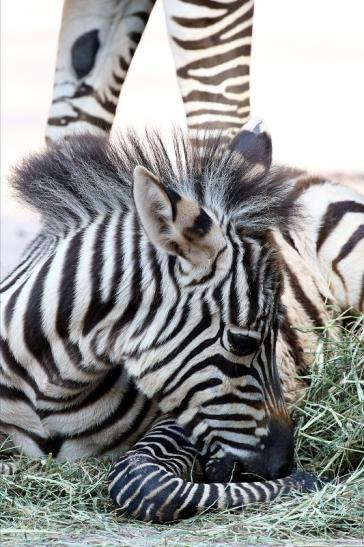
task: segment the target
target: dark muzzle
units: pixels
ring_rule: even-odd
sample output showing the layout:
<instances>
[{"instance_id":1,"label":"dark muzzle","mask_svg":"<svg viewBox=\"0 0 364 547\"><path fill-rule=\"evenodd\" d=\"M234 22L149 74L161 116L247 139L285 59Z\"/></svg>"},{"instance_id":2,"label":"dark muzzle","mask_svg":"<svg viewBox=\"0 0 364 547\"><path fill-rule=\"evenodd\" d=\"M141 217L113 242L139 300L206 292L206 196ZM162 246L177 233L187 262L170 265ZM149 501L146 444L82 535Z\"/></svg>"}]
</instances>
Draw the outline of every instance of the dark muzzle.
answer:
<instances>
[{"instance_id":1,"label":"dark muzzle","mask_svg":"<svg viewBox=\"0 0 364 547\"><path fill-rule=\"evenodd\" d=\"M293 435L293 428L291 424L286 422L282 422L275 419L270 421L268 435L262 439L262 445L260 449L259 445L247 458L237 461L233 455L227 455L222 459L212 459L206 462L205 469L205 480L208 482L246 482L270 480L284 477L291 474L293 467L293 456L294 452Z\"/></svg>"}]
</instances>

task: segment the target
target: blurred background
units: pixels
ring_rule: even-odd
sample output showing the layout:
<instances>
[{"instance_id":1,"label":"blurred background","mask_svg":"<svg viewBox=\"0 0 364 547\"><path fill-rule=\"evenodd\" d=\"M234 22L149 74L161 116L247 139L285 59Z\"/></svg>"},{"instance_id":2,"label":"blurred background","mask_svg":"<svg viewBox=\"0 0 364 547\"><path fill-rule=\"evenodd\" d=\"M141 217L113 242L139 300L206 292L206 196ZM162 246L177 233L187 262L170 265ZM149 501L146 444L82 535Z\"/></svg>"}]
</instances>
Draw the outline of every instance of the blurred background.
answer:
<instances>
[{"instance_id":1,"label":"blurred background","mask_svg":"<svg viewBox=\"0 0 364 547\"><path fill-rule=\"evenodd\" d=\"M364 191L364 104L364 3L358 0L255 0L255 8L251 74L252 115L264 118L272 134L275 161L298 166L317 172L338 172L346 174L346 181ZM5 274L15 265L23 248L37 231L38 218L14 199L6 181L10 166L27 154L43 146L44 133L51 97L59 27L61 22L62 0L1 0L1 267L1 273ZM179 92L166 32L162 4L157 2L128 74L119 102L116 125L120 127L132 125L141 128L152 125L167 131L171 125L185 126L184 110Z\"/></svg>"}]
</instances>

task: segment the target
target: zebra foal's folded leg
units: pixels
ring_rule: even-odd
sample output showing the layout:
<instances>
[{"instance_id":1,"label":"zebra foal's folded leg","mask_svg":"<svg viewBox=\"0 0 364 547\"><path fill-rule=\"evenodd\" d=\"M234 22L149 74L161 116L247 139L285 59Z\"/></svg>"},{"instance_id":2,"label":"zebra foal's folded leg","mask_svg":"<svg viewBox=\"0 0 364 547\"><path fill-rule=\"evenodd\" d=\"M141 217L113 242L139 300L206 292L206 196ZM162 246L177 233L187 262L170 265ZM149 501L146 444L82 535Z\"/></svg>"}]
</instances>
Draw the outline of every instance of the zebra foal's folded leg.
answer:
<instances>
[{"instance_id":1,"label":"zebra foal's folded leg","mask_svg":"<svg viewBox=\"0 0 364 547\"><path fill-rule=\"evenodd\" d=\"M77 132L84 131L108 135L112 127L120 91L133 56L147 22L155 0L122 0L118 2L114 0L65 0L59 39L52 104L47 124L46 135L47 141L54 141Z\"/></svg>"},{"instance_id":2,"label":"zebra foal's folded leg","mask_svg":"<svg viewBox=\"0 0 364 547\"><path fill-rule=\"evenodd\" d=\"M216 509L237 509L252 503L270 501L281 495L285 495L297 488L305 492L311 491L322 483L309 473L296 473L289 477L263 482L241 483L195 483L187 479L193 475L193 465L198 453L187 439L182 429L170 418L165 418L155 424L145 436L115 464L109 475L109 491L114 501L130 516L145 521L165 523L194 516L205 511Z\"/></svg>"}]
</instances>

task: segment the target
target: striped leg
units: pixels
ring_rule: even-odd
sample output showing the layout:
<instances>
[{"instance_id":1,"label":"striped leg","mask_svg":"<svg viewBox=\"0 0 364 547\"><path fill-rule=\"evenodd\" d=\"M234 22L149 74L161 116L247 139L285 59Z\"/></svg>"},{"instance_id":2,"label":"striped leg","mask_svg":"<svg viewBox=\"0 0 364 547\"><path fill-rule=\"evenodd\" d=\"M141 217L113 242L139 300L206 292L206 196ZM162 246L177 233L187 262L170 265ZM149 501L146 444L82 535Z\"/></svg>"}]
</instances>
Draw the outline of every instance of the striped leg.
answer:
<instances>
[{"instance_id":1,"label":"striped leg","mask_svg":"<svg viewBox=\"0 0 364 547\"><path fill-rule=\"evenodd\" d=\"M246 121L250 115L250 61L252 36L253 0L243 0L239 2L232 0L217 1L185 0L164 0L168 31L180 87L186 111L188 125L192 138L198 129L215 129L228 130L229 134L234 134Z\"/></svg>"},{"instance_id":2,"label":"striped leg","mask_svg":"<svg viewBox=\"0 0 364 547\"><path fill-rule=\"evenodd\" d=\"M52 104L47 125L46 134L47 140L55 140L76 132L89 131L108 134L112 125L121 88L134 53L145 27L155 0L135 0L131 2L126 0L65 0L63 12L55 77Z\"/></svg>"},{"instance_id":3,"label":"striped leg","mask_svg":"<svg viewBox=\"0 0 364 547\"><path fill-rule=\"evenodd\" d=\"M115 464L109 476L109 491L114 501L130 516L141 520L164 523L190 517L214 509L238 509L251 503L269 501L286 494L297 488L307 492L312 490L321 483L311 475L304 473L296 473L287 478L263 482L241 483L192 483L193 464L197 454L180 428L172 419L165 418L160 421Z\"/></svg>"}]
</instances>

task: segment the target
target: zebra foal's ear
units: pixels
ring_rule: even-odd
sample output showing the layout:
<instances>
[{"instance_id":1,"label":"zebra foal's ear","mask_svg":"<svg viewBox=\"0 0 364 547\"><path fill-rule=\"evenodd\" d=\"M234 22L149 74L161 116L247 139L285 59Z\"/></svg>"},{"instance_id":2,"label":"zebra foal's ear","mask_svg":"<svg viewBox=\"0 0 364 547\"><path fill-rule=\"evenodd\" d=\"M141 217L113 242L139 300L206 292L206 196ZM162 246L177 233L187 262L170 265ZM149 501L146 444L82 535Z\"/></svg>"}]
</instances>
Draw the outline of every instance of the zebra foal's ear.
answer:
<instances>
[{"instance_id":1,"label":"zebra foal's ear","mask_svg":"<svg viewBox=\"0 0 364 547\"><path fill-rule=\"evenodd\" d=\"M217 223L200 207L194 202L181 196L170 188L164 187L154 175L142 166L137 166L134 171L134 179L133 192L135 205L142 225L150 241L155 245L168 253L182 257L195 266L202 266L214 258L225 243L224 237Z\"/></svg>"},{"instance_id":2,"label":"zebra foal's ear","mask_svg":"<svg viewBox=\"0 0 364 547\"><path fill-rule=\"evenodd\" d=\"M241 131L233 138L230 144L231 149L243 155L244 159L250 164L257 167L261 166L262 171L269 171L272 161L272 143L270 135L262 120L256 119L252 119L243 126Z\"/></svg>"}]
</instances>

